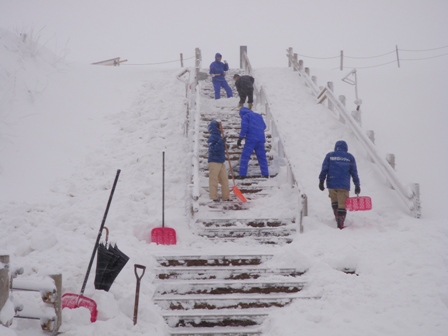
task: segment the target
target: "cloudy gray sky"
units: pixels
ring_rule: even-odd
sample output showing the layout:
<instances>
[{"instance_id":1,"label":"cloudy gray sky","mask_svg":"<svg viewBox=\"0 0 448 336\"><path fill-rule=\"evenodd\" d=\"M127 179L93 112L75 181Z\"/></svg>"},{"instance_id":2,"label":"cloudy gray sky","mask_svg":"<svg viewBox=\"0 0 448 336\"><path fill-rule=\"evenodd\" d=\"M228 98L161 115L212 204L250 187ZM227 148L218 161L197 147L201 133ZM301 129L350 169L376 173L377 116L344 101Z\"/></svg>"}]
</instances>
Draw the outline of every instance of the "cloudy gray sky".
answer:
<instances>
[{"instance_id":1,"label":"cloudy gray sky","mask_svg":"<svg viewBox=\"0 0 448 336\"><path fill-rule=\"evenodd\" d=\"M193 56L195 47L200 47L206 67L212 61L215 52L221 52L232 67L239 67L239 46L246 45L253 65L257 67L286 66L285 49L292 46L295 52L308 56L327 57L338 55L342 49L346 55L359 56L370 56L382 54L393 50L397 44L402 49L428 49L447 45L448 24L445 17L448 12L448 1L444 0L234 0L221 1L199 0L135 0L129 1L107 0L81 1L65 0L0 0L0 26L15 31L33 30L50 49L69 51L67 59L82 62L93 62L118 56L129 60L128 64L155 63L176 60L182 52L185 59ZM335 63L306 58L307 64L316 67L332 67ZM178 66L177 62L158 66Z\"/></svg>"}]
</instances>

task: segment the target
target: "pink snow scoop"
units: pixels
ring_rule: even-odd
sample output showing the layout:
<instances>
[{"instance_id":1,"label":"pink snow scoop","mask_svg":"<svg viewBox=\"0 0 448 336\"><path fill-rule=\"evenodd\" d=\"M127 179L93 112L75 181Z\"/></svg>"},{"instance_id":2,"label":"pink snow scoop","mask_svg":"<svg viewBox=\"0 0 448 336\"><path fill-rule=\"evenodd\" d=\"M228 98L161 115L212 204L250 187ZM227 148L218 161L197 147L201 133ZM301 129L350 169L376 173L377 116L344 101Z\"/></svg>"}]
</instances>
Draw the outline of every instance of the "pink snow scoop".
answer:
<instances>
[{"instance_id":1,"label":"pink snow scoop","mask_svg":"<svg viewBox=\"0 0 448 336\"><path fill-rule=\"evenodd\" d=\"M372 208L372 202L370 197L368 196L357 196L355 197L350 197L346 199L346 209L350 211L364 211L371 210Z\"/></svg>"},{"instance_id":2,"label":"pink snow scoop","mask_svg":"<svg viewBox=\"0 0 448 336\"><path fill-rule=\"evenodd\" d=\"M71 293L67 293L62 296L62 309L67 308L72 309L82 307L89 309L91 314L90 321L95 322L96 321L98 312L96 302L93 300L84 296L83 296L93 262L95 256L98 249L99 243L109 209L120 173L120 170L117 170L115 180L112 188L109 199L103 219L100 227L95 245L93 251L84 280L80 294Z\"/></svg>"}]
</instances>

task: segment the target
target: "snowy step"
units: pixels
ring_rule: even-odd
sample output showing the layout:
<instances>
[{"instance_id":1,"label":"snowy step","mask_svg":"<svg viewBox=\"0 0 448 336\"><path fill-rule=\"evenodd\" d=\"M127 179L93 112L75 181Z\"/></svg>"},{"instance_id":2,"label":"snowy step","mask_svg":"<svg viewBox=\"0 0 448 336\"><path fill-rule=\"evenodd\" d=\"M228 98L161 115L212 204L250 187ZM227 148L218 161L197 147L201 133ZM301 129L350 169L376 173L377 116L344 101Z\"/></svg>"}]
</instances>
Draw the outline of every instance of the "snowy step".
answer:
<instances>
[{"instance_id":1,"label":"snowy step","mask_svg":"<svg viewBox=\"0 0 448 336\"><path fill-rule=\"evenodd\" d=\"M261 281L263 280L253 281L228 280L219 282L213 281L202 281L198 282L184 281L166 281L159 283L154 297L162 297L166 295L179 295L183 296L194 295L213 295L220 296L232 294L262 294L267 295L281 293L295 293L299 292L304 288L305 284L304 282L294 281L278 281L274 282L270 281Z\"/></svg>"},{"instance_id":2,"label":"snowy step","mask_svg":"<svg viewBox=\"0 0 448 336\"><path fill-rule=\"evenodd\" d=\"M170 311L162 313L163 316L168 326L172 328L210 328L223 327L227 328L234 327L244 327L261 325L268 316L268 312L240 312L233 310L222 311L218 312L205 310L197 310L191 311Z\"/></svg>"},{"instance_id":3,"label":"snowy step","mask_svg":"<svg viewBox=\"0 0 448 336\"><path fill-rule=\"evenodd\" d=\"M284 228L210 228L198 230L198 235L209 238L226 238L235 239L252 237L257 238L287 238L291 236L296 234L297 230L297 226L291 226Z\"/></svg>"},{"instance_id":4,"label":"snowy step","mask_svg":"<svg viewBox=\"0 0 448 336\"><path fill-rule=\"evenodd\" d=\"M310 297L306 297L298 294L252 294L232 294L223 296L211 295L186 295L182 296L178 295L165 295L162 297L153 297L153 301L161 308L167 310L187 310L206 309L210 310L235 309L257 309L264 308L283 307L298 299L311 299Z\"/></svg>"},{"instance_id":5,"label":"snowy step","mask_svg":"<svg viewBox=\"0 0 448 336\"><path fill-rule=\"evenodd\" d=\"M273 255L271 254L254 254L252 255L189 255L155 256L156 260L161 266L168 267L212 267L235 266L252 266L261 264L272 259Z\"/></svg>"},{"instance_id":6,"label":"snowy step","mask_svg":"<svg viewBox=\"0 0 448 336\"><path fill-rule=\"evenodd\" d=\"M238 328L226 327L222 328L218 327L211 328L198 328L193 330L190 328L178 328L169 330L169 335L172 336L257 336L262 335L262 331L261 331L260 327L254 327Z\"/></svg>"},{"instance_id":7,"label":"snowy step","mask_svg":"<svg viewBox=\"0 0 448 336\"><path fill-rule=\"evenodd\" d=\"M269 277L295 277L303 275L306 271L302 271L292 268L272 269L264 267L216 267L212 268L206 267L178 267L169 269L160 267L155 269L156 277L156 281L173 280L223 280L238 280L259 279Z\"/></svg>"},{"instance_id":8,"label":"snowy step","mask_svg":"<svg viewBox=\"0 0 448 336\"><path fill-rule=\"evenodd\" d=\"M195 225L197 226L201 225L205 228L245 228L249 227L254 228L275 228L288 226L295 225L295 221L293 218L277 219L265 219L210 219L202 220L198 219Z\"/></svg>"}]
</instances>

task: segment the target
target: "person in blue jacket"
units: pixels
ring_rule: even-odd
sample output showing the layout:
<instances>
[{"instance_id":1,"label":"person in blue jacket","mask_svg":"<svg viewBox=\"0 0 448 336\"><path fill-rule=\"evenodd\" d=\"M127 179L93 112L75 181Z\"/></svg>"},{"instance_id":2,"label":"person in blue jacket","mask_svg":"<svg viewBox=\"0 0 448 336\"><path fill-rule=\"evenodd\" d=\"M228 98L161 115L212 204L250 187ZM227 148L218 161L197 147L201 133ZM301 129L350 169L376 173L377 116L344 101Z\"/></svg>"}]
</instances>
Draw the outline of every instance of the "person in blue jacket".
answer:
<instances>
[{"instance_id":1,"label":"person in blue jacket","mask_svg":"<svg viewBox=\"0 0 448 336\"><path fill-rule=\"evenodd\" d=\"M210 134L207 142L208 144L208 155L209 177L209 193L210 199L219 203L218 190L219 183L221 185L222 201L228 201L230 196L228 178L228 174L225 167L225 145L226 137L222 136L220 123L213 119L208 126L208 130Z\"/></svg>"},{"instance_id":2,"label":"person in blue jacket","mask_svg":"<svg viewBox=\"0 0 448 336\"><path fill-rule=\"evenodd\" d=\"M215 95L215 99L220 99L220 92L222 86L225 89L227 97L229 98L233 97L233 93L225 78L226 71L228 71L229 67L227 61L221 62L222 56L220 53L216 53L215 57L215 61L210 64L210 69L209 73L212 77L212 82L214 87Z\"/></svg>"},{"instance_id":3,"label":"person in blue jacket","mask_svg":"<svg viewBox=\"0 0 448 336\"><path fill-rule=\"evenodd\" d=\"M334 151L327 154L323 162L321 171L319 175L319 188L322 192L325 189L324 184L325 179L329 193L329 197L331 200L331 205L334 213L338 228L343 229L346 216L346 211L345 204L346 200L349 196L350 186L350 178L351 176L355 187L355 194L359 194L361 190L360 187L360 180L358 174L356 162L352 154L349 153L347 143L342 140L338 140L335 145Z\"/></svg>"},{"instance_id":4,"label":"person in blue jacket","mask_svg":"<svg viewBox=\"0 0 448 336\"><path fill-rule=\"evenodd\" d=\"M265 148L265 140L266 142L265 133L266 125L261 115L252 111L246 107L242 107L239 112L241 119L241 129L237 145L239 149L244 138L245 142L242 152L240 160L239 178L245 178L247 174L249 160L253 151L255 151L260 167L262 177L269 177L268 165Z\"/></svg>"}]
</instances>

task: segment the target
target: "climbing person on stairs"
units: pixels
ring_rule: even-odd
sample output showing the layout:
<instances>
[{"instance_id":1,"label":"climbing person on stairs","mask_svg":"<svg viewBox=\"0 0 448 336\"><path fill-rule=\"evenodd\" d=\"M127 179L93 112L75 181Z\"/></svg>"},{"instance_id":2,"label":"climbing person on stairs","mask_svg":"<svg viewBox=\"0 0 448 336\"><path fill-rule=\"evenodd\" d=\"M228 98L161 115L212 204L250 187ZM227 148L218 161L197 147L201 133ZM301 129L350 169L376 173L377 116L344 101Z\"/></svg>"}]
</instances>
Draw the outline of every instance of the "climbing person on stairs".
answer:
<instances>
[{"instance_id":1,"label":"climbing person on stairs","mask_svg":"<svg viewBox=\"0 0 448 336\"><path fill-rule=\"evenodd\" d=\"M361 190L355 158L348 151L348 147L346 142L342 140L338 140L335 145L334 151L327 154L323 162L321 171L319 175L319 188L322 192L325 188L324 185L324 181L327 180L327 187L329 191L329 197L331 200L331 204L338 228L343 229L347 211L346 212L345 204L346 200L349 196L350 186L350 178L351 176L355 187L355 194L359 194Z\"/></svg>"},{"instance_id":2,"label":"climbing person on stairs","mask_svg":"<svg viewBox=\"0 0 448 336\"><path fill-rule=\"evenodd\" d=\"M210 199L216 202L219 202L218 189L219 183L221 186L222 201L228 201L230 196L228 178L228 174L224 163L226 159L225 152L225 145L226 137L221 137L221 126L219 122L213 119L208 126L208 130L210 134L207 142L208 144L208 156L209 178L209 193Z\"/></svg>"},{"instance_id":3,"label":"climbing person on stairs","mask_svg":"<svg viewBox=\"0 0 448 336\"><path fill-rule=\"evenodd\" d=\"M227 61L221 62L222 56L220 53L216 53L215 57L215 61L210 64L210 68L209 73L212 77L212 81L214 88L215 95L215 99L220 99L221 94L220 92L222 87L225 89L227 97L229 98L233 97L233 93L225 78L226 71L230 70Z\"/></svg>"},{"instance_id":4,"label":"climbing person on stairs","mask_svg":"<svg viewBox=\"0 0 448 336\"><path fill-rule=\"evenodd\" d=\"M260 167L262 177L269 178L268 164L266 155L265 144L266 141L265 134L266 125L261 115L252 111L246 107L242 107L239 112L241 119L241 129L236 147L240 148L242 140L245 139L245 142L240 159L239 179L243 179L246 177L248 169L248 165L252 152L255 151Z\"/></svg>"},{"instance_id":5,"label":"climbing person on stairs","mask_svg":"<svg viewBox=\"0 0 448 336\"><path fill-rule=\"evenodd\" d=\"M240 76L239 74L235 74L233 78L235 81L235 85L237 89L240 99L238 107L239 109L244 106L247 97L248 101L248 107L251 111L253 104L253 99L254 85L253 87L254 81L254 77L246 75Z\"/></svg>"}]
</instances>

